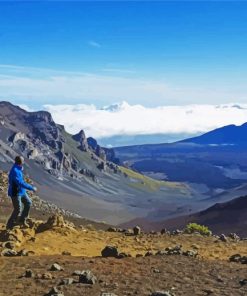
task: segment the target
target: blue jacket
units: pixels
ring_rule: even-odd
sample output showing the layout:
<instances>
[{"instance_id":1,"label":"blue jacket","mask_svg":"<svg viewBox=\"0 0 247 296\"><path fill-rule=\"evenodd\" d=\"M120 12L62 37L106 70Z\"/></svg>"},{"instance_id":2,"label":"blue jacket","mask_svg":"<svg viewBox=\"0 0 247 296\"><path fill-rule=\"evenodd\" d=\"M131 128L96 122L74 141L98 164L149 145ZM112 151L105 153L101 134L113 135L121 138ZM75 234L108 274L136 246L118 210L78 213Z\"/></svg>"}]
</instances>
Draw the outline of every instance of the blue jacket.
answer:
<instances>
[{"instance_id":1,"label":"blue jacket","mask_svg":"<svg viewBox=\"0 0 247 296\"><path fill-rule=\"evenodd\" d=\"M8 195L11 197L19 195L25 195L26 193L26 189L29 190L34 191L34 187L24 181L23 174L23 168L20 166L16 164L14 164L9 174L9 180Z\"/></svg>"}]
</instances>

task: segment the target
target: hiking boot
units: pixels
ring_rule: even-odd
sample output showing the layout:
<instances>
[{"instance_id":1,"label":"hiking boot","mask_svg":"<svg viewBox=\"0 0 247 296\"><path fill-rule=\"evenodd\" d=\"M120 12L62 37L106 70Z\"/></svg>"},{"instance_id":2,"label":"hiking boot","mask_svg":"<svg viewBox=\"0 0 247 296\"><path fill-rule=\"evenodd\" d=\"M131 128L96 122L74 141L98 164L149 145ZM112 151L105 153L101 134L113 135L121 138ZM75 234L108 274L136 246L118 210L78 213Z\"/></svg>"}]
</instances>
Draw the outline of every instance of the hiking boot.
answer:
<instances>
[{"instance_id":1,"label":"hiking boot","mask_svg":"<svg viewBox=\"0 0 247 296\"><path fill-rule=\"evenodd\" d=\"M7 223L6 228L6 230L12 230L14 227L14 225L8 225Z\"/></svg>"},{"instance_id":2,"label":"hiking boot","mask_svg":"<svg viewBox=\"0 0 247 296\"><path fill-rule=\"evenodd\" d=\"M29 228L29 224L27 223L27 219L20 219L19 222L20 225L23 226L27 228Z\"/></svg>"},{"instance_id":3,"label":"hiking boot","mask_svg":"<svg viewBox=\"0 0 247 296\"><path fill-rule=\"evenodd\" d=\"M16 225L17 227L18 223L17 221L12 221L14 222L7 223L6 226L6 230L12 230Z\"/></svg>"}]
</instances>

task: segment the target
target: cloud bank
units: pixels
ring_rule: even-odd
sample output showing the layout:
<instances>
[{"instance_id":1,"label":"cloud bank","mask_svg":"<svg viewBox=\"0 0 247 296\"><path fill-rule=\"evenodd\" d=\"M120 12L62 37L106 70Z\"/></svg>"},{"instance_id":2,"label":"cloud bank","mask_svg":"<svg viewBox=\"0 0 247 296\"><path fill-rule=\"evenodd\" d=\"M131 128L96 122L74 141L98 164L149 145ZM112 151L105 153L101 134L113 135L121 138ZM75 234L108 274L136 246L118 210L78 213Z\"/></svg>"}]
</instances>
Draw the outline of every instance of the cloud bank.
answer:
<instances>
[{"instance_id":1,"label":"cloud bank","mask_svg":"<svg viewBox=\"0 0 247 296\"><path fill-rule=\"evenodd\" d=\"M98 108L94 105L87 105L83 104L75 105L45 105L44 109L50 112L56 122L63 124L68 132L75 134L81 129L85 131L87 136L92 136L99 139L119 135L141 135L164 134L196 134L206 132L215 128L230 124L240 125L247 121L247 104L202 105L172 106L163 106L152 108L145 107L141 105L131 105L126 102L110 105L102 108Z\"/></svg>"}]
</instances>

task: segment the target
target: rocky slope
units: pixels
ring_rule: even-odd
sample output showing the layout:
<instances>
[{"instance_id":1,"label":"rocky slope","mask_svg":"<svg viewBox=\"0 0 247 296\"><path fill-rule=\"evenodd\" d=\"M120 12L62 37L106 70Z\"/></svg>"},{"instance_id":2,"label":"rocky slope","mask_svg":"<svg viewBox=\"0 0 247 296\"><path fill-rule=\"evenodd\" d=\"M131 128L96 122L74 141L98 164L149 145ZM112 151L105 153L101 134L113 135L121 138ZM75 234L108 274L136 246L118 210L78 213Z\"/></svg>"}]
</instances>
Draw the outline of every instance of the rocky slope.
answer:
<instances>
[{"instance_id":1,"label":"rocky slope","mask_svg":"<svg viewBox=\"0 0 247 296\"><path fill-rule=\"evenodd\" d=\"M75 296L79 295L100 296L129 295L152 296L163 295L167 296L216 295L246 295L247 289L246 269L247 259L244 255L247 253L247 240L234 234L217 236L204 236L197 233L192 234L182 231L143 232L141 228L136 226L132 229L122 229L85 220L52 204L43 201L36 195L31 196L34 202L28 223L29 227L16 226L13 230L6 230L4 224L12 209L9 198L5 195L6 188L7 174L1 173L0 180L0 295L40 295Z\"/></svg>"},{"instance_id":2,"label":"rocky slope","mask_svg":"<svg viewBox=\"0 0 247 296\"><path fill-rule=\"evenodd\" d=\"M231 232L235 232L243 236L247 236L247 196L243 196L224 203L218 203L207 209L191 215L185 216L180 217L168 220L161 223L162 227L174 228L178 228L187 223L194 222L201 224L206 225L216 233L220 233L227 229L229 233Z\"/></svg>"},{"instance_id":3,"label":"rocky slope","mask_svg":"<svg viewBox=\"0 0 247 296\"><path fill-rule=\"evenodd\" d=\"M154 216L156 209L167 204L186 204L193 195L189 187L181 183L163 182L157 181L134 172L118 165L118 161L113 150L100 147L95 139L86 137L83 130L75 135L71 135L66 132L63 126L56 124L49 113L44 111L34 112L28 112L7 102L0 102L0 169L8 171L16 154L22 154L26 159L25 172L29 175L38 187L40 197L63 208L87 218L103 220L109 223L117 223L126 221L137 216L144 216L150 213ZM171 214L168 210L167 215Z\"/></svg>"},{"instance_id":4,"label":"rocky slope","mask_svg":"<svg viewBox=\"0 0 247 296\"><path fill-rule=\"evenodd\" d=\"M228 233L236 233L242 236L247 236L247 196L243 196L234 199L230 201L223 203L218 203L204 210L188 215L184 216L180 216L170 219L163 220L156 222L148 220L144 218L137 218L133 220L126 223L121 224L122 227L131 227L134 225L138 224L146 230L154 230L159 231L164 228L171 230L174 230L178 228L183 228L185 224L192 223L197 223L209 227L214 233L219 234L223 232L227 229Z\"/></svg>"},{"instance_id":5,"label":"rocky slope","mask_svg":"<svg viewBox=\"0 0 247 296\"><path fill-rule=\"evenodd\" d=\"M46 221L35 219L33 215L29 222L29 228L23 228L16 226L12 231L6 231L4 225L0 225L0 290L3 295L56 295L72 296L77 295L101 296L126 295L154 296L205 295L246 295L247 290L246 269L247 258L243 256L247 251L247 241L236 236L227 237L223 235L206 237L198 234L188 234L178 231L173 233L165 232L158 232L144 233L137 227L132 230L117 229L112 227L107 230L97 230L91 226L76 226L72 223L65 220L62 215L53 215Z\"/></svg>"}]
</instances>

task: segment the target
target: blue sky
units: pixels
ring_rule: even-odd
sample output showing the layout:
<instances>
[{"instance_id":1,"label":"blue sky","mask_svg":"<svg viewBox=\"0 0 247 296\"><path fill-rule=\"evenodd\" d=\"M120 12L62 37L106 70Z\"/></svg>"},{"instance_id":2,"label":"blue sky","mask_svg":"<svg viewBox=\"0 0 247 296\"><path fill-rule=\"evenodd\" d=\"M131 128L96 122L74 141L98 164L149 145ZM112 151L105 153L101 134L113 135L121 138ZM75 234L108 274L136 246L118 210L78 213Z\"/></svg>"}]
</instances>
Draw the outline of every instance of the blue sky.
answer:
<instances>
[{"instance_id":1,"label":"blue sky","mask_svg":"<svg viewBox=\"0 0 247 296\"><path fill-rule=\"evenodd\" d=\"M95 2L73 1L35 2L9 1L11 2L0 2L0 99L6 99L18 104L24 104L31 108L43 108L44 104L55 105L74 105L83 104L82 110L89 110L125 101L123 105L130 112L132 106L138 104L148 108L154 108L160 106L181 106L195 104L213 105L217 104L236 103L244 104L247 100L247 2L197 1L192 2L164 1L123 1ZM186 129L177 131L181 133L190 132ZM122 134L120 130L109 135ZM205 126L201 130L206 131ZM153 131L147 130L149 134Z\"/></svg>"},{"instance_id":2,"label":"blue sky","mask_svg":"<svg viewBox=\"0 0 247 296\"><path fill-rule=\"evenodd\" d=\"M105 77L116 77L161 83L174 90L180 87L182 94L175 96L169 93L159 98L155 95L154 105L197 103L210 103L213 91L213 101L226 102L236 100L241 101L245 100L247 69L247 2L241 2L108 2L0 2L0 65L22 66L26 69L15 71L1 67L0 74L6 75L49 79L52 75L48 69L57 71L56 76L72 76L71 72L75 72L99 75ZM82 93L81 102L98 104L98 97L93 94L86 99ZM107 103L120 100L110 95L110 99L102 99L99 104ZM135 95L130 94L122 99L135 103ZM143 99L143 104L148 105L148 97L152 100L152 94ZM201 98L200 92L205 92L205 97ZM141 104L141 98L137 98L136 102ZM79 102L78 95L74 101ZM70 97L73 101L73 90ZM63 102L67 102L68 98L64 98Z\"/></svg>"}]
</instances>

